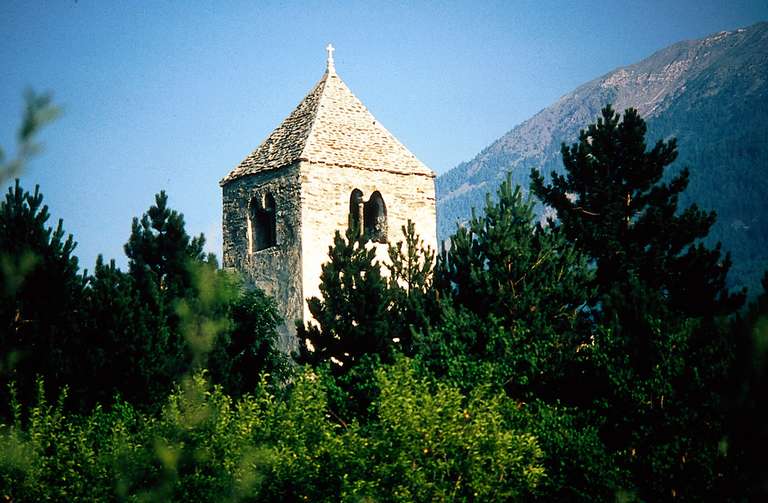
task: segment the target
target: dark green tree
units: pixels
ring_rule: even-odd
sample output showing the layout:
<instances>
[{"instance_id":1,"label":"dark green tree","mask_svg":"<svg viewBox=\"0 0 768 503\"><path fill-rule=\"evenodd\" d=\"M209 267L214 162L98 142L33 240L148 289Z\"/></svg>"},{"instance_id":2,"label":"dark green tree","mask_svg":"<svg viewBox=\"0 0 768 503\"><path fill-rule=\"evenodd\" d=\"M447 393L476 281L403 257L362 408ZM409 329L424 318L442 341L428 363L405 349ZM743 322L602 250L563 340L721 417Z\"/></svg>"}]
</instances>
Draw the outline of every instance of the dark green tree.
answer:
<instances>
[{"instance_id":1,"label":"dark green tree","mask_svg":"<svg viewBox=\"0 0 768 503\"><path fill-rule=\"evenodd\" d=\"M156 289L166 301L184 296L191 286L192 277L188 265L190 261L204 262L206 258L202 250L206 240L203 235L192 238L186 233L183 215L167 207L168 196L163 190L155 196L155 203L140 219L134 218L130 237L124 248L129 261L129 272L136 280L140 288L147 290Z\"/></svg>"},{"instance_id":2,"label":"dark green tree","mask_svg":"<svg viewBox=\"0 0 768 503\"><path fill-rule=\"evenodd\" d=\"M431 373L467 392L486 386L506 392L513 427L525 431L535 431L545 454L544 463L547 477L534 495L541 501L589 501L611 497L624 485L623 471L615 466L614 457L598 436L599 417L592 412L590 397L582 389L585 378L593 373L586 349L591 343L593 324L587 304L593 293L593 275L584 256L557 231L538 224L531 199L524 197L519 187L513 188L509 178L500 187L495 198L487 195L484 215L476 214L451 237L450 247L440 255L435 272L435 287L440 307L439 316L431 321L430 329L416 337L417 361Z\"/></svg>"},{"instance_id":3,"label":"dark green tree","mask_svg":"<svg viewBox=\"0 0 768 503\"><path fill-rule=\"evenodd\" d=\"M79 337L89 349L82 355L81 374L69 397L84 410L96 403L108 404L117 394L142 410L155 410L176 383L191 372L207 367L213 380L223 385L228 392L238 395L252 391L261 372L269 373L275 382L282 382L289 369L287 360L277 348L275 327L278 319L273 303L261 291L245 291L237 278L220 270L212 257L204 257L201 251L203 238L188 239L181 214L167 208L167 197L162 193L141 221L135 220L130 241L126 247L130 252L132 272L124 273L113 262L106 266L100 256L85 291Z\"/></svg>"},{"instance_id":4,"label":"dark green tree","mask_svg":"<svg viewBox=\"0 0 768 503\"><path fill-rule=\"evenodd\" d=\"M497 385L506 387L511 396L519 398L557 394L577 398L575 394L564 392L570 380L564 377L575 370L579 347L589 342L590 322L585 306L591 294L589 283L592 277L585 260L559 233L536 223L532 201L524 199L519 188L513 189L508 179L499 188L496 201L488 196L484 216L475 215L466 226L459 227L451 239L450 249L442 253L436 271L436 289L443 299L444 316L434 330L437 345L458 344L454 357L490 365ZM434 363L457 361L440 357ZM447 329L452 333L440 333Z\"/></svg>"},{"instance_id":5,"label":"dark green tree","mask_svg":"<svg viewBox=\"0 0 768 503\"><path fill-rule=\"evenodd\" d=\"M99 256L93 274L89 277L83 300L79 337L88 348L83 354L77 384L70 395L81 410L87 410L97 403L108 404L117 395L143 409L150 407L164 399L172 385L174 375L172 371L179 366L170 360L168 324L146 303L132 276L116 267L114 260L104 265L103 257Z\"/></svg>"},{"instance_id":6,"label":"dark green tree","mask_svg":"<svg viewBox=\"0 0 768 503\"><path fill-rule=\"evenodd\" d=\"M274 300L259 289L245 290L238 288L238 294L226 307L226 316L230 323L225 331L221 333L210 355L208 364L213 381L222 385L228 394L238 397L254 391L259 384L262 376L267 373L270 382L279 385L285 382L292 374L292 367L289 357L278 348L278 337L277 328L281 321Z\"/></svg>"},{"instance_id":7,"label":"dark green tree","mask_svg":"<svg viewBox=\"0 0 768 503\"><path fill-rule=\"evenodd\" d=\"M556 210L558 220L549 222L589 258L595 269L595 295L590 299L596 324L593 342L584 349L597 372L581 385L592 394L596 413L606 419L600 434L608 447L619 455L620 465L631 470L637 495L646 501L673 498L696 500L706 496L715 484L721 455L717 448L722 437L722 392L732 357L733 343L718 316L730 314L743 303L743 294L731 294L725 287L730 258L721 256L719 246L710 250L700 243L714 223L715 213L706 213L694 205L680 211L677 198L687 185L689 173L685 168L676 177L664 172L677 157L676 140L659 141L648 151L645 141L646 124L634 109L628 109L622 117L607 106L596 123L581 131L578 144L562 147L565 175L553 173L550 185L533 169L531 189L543 202Z\"/></svg>"},{"instance_id":8,"label":"dark green tree","mask_svg":"<svg viewBox=\"0 0 768 503\"><path fill-rule=\"evenodd\" d=\"M71 235L66 235L61 219L54 229L47 225L50 215L38 187L31 194L23 189L17 179L14 187L10 188L0 206L0 354L2 358L0 364L4 380L16 380L21 401L28 404L34 392L35 375L44 376L49 390L58 390L69 381L79 364L78 358L82 350L75 336L75 331L85 280L78 272L78 260L72 253L76 245Z\"/></svg>"},{"instance_id":9,"label":"dark green tree","mask_svg":"<svg viewBox=\"0 0 768 503\"><path fill-rule=\"evenodd\" d=\"M404 239L388 247L389 262L385 264L388 272L388 289L390 306L390 330L393 336L397 338L397 345L405 355L413 355L415 350L413 340L414 336L427 330L438 311L438 305L434 288L434 274L435 253L420 237L416 232L414 223L410 219L402 229Z\"/></svg>"},{"instance_id":10,"label":"dark green tree","mask_svg":"<svg viewBox=\"0 0 768 503\"><path fill-rule=\"evenodd\" d=\"M708 249L697 241L707 235L715 220L715 214L702 211L695 204L679 212L678 196L688 185L689 172L687 168L666 182L662 181L666 170L677 157L676 139L660 140L648 151L645 140L646 125L635 109L627 109L623 118L609 106L602 110L602 116L579 135L579 142L571 146L563 145L562 152L565 174L551 173L551 184L546 184L542 175L534 168L531 174L531 189L544 203L557 211L557 227L595 262L598 294L615 293L617 285L627 285L634 281L646 288L642 296L658 295L658 303L689 315L726 314L734 312L743 302L743 294L732 295L726 288L726 278L730 263L730 256L721 257L720 248ZM625 303L629 305L638 299L628 298Z\"/></svg>"},{"instance_id":11,"label":"dark green tree","mask_svg":"<svg viewBox=\"0 0 768 503\"><path fill-rule=\"evenodd\" d=\"M308 307L315 321L296 327L300 346L298 360L302 363L318 364L331 361L336 373L345 373L365 355L376 355L384 361L391 361L394 347L389 327L387 283L382 276L380 266L375 260L375 249L369 248L350 231L343 238L337 230L334 240L334 245L329 248L329 261L322 266L320 289L322 298L315 297L308 299Z\"/></svg>"},{"instance_id":12,"label":"dark green tree","mask_svg":"<svg viewBox=\"0 0 768 503\"><path fill-rule=\"evenodd\" d=\"M208 262L211 268L216 266L213 257L206 257L203 251L205 240L203 235L192 238L187 234L183 215L167 206L168 196L162 191L155 196L155 202L141 218L134 218L130 237L124 248L128 259L129 273L142 301L155 321L155 334L149 337L155 340L157 349L162 351L161 356L151 370L147 368L147 373L157 377L164 389L192 369L193 361L196 357L180 328L176 305L186 297L193 298L198 294L193 285L195 266Z\"/></svg>"},{"instance_id":13,"label":"dark green tree","mask_svg":"<svg viewBox=\"0 0 768 503\"><path fill-rule=\"evenodd\" d=\"M364 238L357 237L351 228L343 238L337 230L333 246L329 247L329 261L322 266L320 289L322 298L313 297L306 301L314 320L305 325L297 324L299 351L295 358L300 362L323 368L329 395L329 407L342 423L354 417L365 417L376 394L374 372L381 363L391 362L397 349L391 327L389 294L386 280L382 276L380 265L375 260L375 248L365 246Z\"/></svg>"}]
</instances>

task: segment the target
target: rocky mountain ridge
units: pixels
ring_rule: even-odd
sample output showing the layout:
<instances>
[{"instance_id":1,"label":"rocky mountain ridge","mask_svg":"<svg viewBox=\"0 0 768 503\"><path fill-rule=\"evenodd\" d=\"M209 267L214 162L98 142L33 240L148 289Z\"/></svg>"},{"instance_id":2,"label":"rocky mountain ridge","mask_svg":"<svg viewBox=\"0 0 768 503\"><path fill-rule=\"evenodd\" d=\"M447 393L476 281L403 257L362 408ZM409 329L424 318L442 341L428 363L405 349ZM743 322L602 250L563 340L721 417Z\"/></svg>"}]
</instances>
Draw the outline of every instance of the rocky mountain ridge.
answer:
<instances>
[{"instance_id":1,"label":"rocky mountain ridge","mask_svg":"<svg viewBox=\"0 0 768 503\"><path fill-rule=\"evenodd\" d=\"M438 178L437 183L439 239L447 239L457 223L467 219L473 207L482 209L486 193L491 192L509 172L514 182L527 188L530 169L534 167L548 173L561 170L560 144L576 142L579 130L596 119L602 107L609 102L619 111L632 107L637 108L649 124L648 144L673 136L678 138L680 156L673 169L691 168L691 183L682 203L698 202L701 207L716 209L719 216L710 241L720 240L734 254L734 286L756 286L760 269L768 266L768 242L768 132L768 23L760 23L747 28L717 33L699 40L680 42L659 51L638 63L617 69L578 87L495 141L470 161L461 164Z\"/></svg>"}]
</instances>

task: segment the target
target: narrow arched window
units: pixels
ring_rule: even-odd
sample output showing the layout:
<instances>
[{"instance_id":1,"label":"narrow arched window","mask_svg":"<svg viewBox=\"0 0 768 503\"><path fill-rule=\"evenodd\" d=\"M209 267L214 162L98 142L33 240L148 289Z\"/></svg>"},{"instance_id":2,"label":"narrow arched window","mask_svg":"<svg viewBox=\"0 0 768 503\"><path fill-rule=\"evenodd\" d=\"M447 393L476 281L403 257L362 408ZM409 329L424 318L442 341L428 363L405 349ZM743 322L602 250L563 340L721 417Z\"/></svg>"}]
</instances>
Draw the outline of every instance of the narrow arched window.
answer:
<instances>
[{"instance_id":1,"label":"narrow arched window","mask_svg":"<svg viewBox=\"0 0 768 503\"><path fill-rule=\"evenodd\" d=\"M350 195L349 210L349 220L348 225L353 232L353 236L360 237L364 235L364 210L363 193L358 189L354 189Z\"/></svg>"},{"instance_id":2,"label":"narrow arched window","mask_svg":"<svg viewBox=\"0 0 768 503\"><path fill-rule=\"evenodd\" d=\"M375 191L364 205L364 225L365 237L374 242L387 243L387 214L385 202L379 191Z\"/></svg>"},{"instance_id":3,"label":"narrow arched window","mask_svg":"<svg viewBox=\"0 0 768 503\"><path fill-rule=\"evenodd\" d=\"M277 244L276 235L276 210L274 197L268 193L260 197L252 199L249 210L250 230L250 251L253 252L272 247Z\"/></svg>"}]
</instances>

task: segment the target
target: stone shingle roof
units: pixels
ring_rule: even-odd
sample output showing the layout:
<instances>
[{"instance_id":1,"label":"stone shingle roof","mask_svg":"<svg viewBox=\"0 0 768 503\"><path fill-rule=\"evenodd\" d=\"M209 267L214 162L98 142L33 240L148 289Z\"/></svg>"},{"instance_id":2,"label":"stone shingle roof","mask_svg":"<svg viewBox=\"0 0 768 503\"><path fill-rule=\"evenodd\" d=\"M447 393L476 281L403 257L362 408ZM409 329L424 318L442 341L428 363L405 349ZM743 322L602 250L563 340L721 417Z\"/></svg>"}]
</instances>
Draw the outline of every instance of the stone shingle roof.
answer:
<instances>
[{"instance_id":1,"label":"stone shingle roof","mask_svg":"<svg viewBox=\"0 0 768 503\"><path fill-rule=\"evenodd\" d=\"M351 167L370 170L381 170L407 174L417 174L434 177L434 173L405 148L395 137L380 124L338 76L331 63L327 72L291 114L247 157L221 181L222 185L241 177L269 170L278 169L299 160L322 163L343 167Z\"/></svg>"}]
</instances>

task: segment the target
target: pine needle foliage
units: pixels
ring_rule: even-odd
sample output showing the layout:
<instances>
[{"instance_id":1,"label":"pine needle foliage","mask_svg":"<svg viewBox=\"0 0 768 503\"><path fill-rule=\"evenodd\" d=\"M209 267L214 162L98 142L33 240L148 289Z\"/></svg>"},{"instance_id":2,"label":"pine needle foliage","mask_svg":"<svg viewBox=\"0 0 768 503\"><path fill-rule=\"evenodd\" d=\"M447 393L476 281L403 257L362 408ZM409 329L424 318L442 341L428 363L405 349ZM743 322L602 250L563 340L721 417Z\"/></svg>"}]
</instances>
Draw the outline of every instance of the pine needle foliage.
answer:
<instances>
[{"instance_id":1,"label":"pine needle foliage","mask_svg":"<svg viewBox=\"0 0 768 503\"><path fill-rule=\"evenodd\" d=\"M534 392L538 393L562 380L578 359L578 347L589 340L589 314L585 307L591 293L589 285L592 276L585 259L557 232L536 222L532 200L524 197L519 187L513 188L509 179L499 187L496 199L488 196L484 216L475 215L466 226L459 227L451 239L450 249L442 251L435 273L437 290L442 299L443 313L431 336L422 340L433 348L422 348L434 364L448 371L444 364L470 359L480 366L491 364L497 385L505 386L513 396L525 397ZM448 349L452 357L441 358L441 348ZM478 379L486 373L481 370Z\"/></svg>"},{"instance_id":2,"label":"pine needle foliage","mask_svg":"<svg viewBox=\"0 0 768 503\"><path fill-rule=\"evenodd\" d=\"M551 224L562 229L568 239L595 261L597 293L606 294L617 284L627 284L634 278L647 287L645 295L656 292L660 302L687 315L726 314L734 312L743 302L744 294L731 294L726 288L726 278L731 261L728 254L721 258L720 245L710 250L698 241L708 234L716 218L714 212L705 212L694 204L682 210L678 208L679 195L688 186L689 170L685 168L671 178L666 171L678 156L676 139L660 140L649 150L645 142L646 124L635 109L627 109L623 116L607 105L596 122L580 132L578 144L561 146L565 175L552 172L550 185L536 169L531 171L531 189L544 203L557 211L557 221Z\"/></svg>"},{"instance_id":3,"label":"pine needle foliage","mask_svg":"<svg viewBox=\"0 0 768 503\"><path fill-rule=\"evenodd\" d=\"M376 355L383 361L391 361L393 350L392 336L389 332L387 286L379 265L375 260L375 250L348 230L344 237L337 231L334 238L334 243L329 249L329 261L323 264L320 280L321 298L314 297L307 300L309 310L314 320L296 327L300 346L298 361L315 365L330 361L335 374L340 374L355 366L364 355Z\"/></svg>"}]
</instances>

